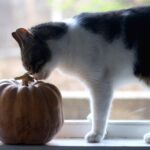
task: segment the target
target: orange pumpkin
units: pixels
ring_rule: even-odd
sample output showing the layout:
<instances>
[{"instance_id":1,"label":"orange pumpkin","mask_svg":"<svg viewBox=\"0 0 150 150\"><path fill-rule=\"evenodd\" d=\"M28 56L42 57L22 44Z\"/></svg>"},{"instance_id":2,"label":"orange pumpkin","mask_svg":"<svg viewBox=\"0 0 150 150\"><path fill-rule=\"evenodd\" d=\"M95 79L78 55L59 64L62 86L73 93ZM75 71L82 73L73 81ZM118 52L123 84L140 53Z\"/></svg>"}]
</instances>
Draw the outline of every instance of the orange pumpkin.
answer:
<instances>
[{"instance_id":1,"label":"orange pumpkin","mask_svg":"<svg viewBox=\"0 0 150 150\"><path fill-rule=\"evenodd\" d=\"M59 91L54 85L46 83L39 81L33 82L28 85L24 84L24 85L15 80L2 80L0 83L0 139L3 143L10 144L42 144L46 143L52 139L62 126L63 124L62 99Z\"/></svg>"}]
</instances>

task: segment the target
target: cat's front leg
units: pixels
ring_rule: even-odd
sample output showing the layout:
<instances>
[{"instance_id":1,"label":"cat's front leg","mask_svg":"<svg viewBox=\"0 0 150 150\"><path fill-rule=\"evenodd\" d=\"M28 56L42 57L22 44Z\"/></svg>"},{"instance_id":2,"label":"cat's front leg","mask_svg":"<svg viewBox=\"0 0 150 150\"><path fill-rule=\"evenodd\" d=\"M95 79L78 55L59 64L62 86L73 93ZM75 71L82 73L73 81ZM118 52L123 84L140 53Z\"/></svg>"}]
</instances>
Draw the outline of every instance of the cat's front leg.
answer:
<instances>
[{"instance_id":1,"label":"cat's front leg","mask_svg":"<svg viewBox=\"0 0 150 150\"><path fill-rule=\"evenodd\" d=\"M109 109L111 104L112 94L112 86L109 80L105 80L101 81L97 81L97 82L92 81L92 82L90 85L90 89L91 97L90 104L91 110L92 128L91 130L85 137L87 141L87 142L91 143L100 142L104 137L106 133L107 119L108 119Z\"/></svg>"}]
</instances>

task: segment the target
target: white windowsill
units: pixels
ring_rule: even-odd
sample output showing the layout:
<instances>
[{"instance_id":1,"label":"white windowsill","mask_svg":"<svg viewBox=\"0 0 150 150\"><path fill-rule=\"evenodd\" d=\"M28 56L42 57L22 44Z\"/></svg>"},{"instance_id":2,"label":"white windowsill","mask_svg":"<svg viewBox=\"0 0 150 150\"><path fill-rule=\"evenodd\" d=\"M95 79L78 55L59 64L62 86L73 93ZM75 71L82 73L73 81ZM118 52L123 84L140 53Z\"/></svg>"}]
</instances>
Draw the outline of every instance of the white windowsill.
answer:
<instances>
[{"instance_id":1,"label":"white windowsill","mask_svg":"<svg viewBox=\"0 0 150 150\"><path fill-rule=\"evenodd\" d=\"M114 96L113 94L114 99L127 100L131 99L132 100L143 99L150 100L150 92L148 91L118 91L114 92ZM61 91L62 95L64 99L78 99L76 100L83 99L87 99L85 100L89 99L88 94L88 93L84 91L85 92L81 91L70 92L66 91Z\"/></svg>"},{"instance_id":2,"label":"white windowsill","mask_svg":"<svg viewBox=\"0 0 150 150\"><path fill-rule=\"evenodd\" d=\"M150 121L146 120L136 120L132 121L118 120L110 120L108 123L106 139L142 139L145 134L150 132ZM91 122L88 120L65 120L64 124L62 128L56 136L56 138L64 139L65 138L78 138L76 139L84 138L85 134L89 131L90 131L91 126Z\"/></svg>"},{"instance_id":3,"label":"white windowsill","mask_svg":"<svg viewBox=\"0 0 150 150\"><path fill-rule=\"evenodd\" d=\"M55 139L45 145L28 145L30 146L24 145L7 145L1 144L0 146L0 150L84 150L105 150L148 150L150 149L150 145L144 143L144 141L139 139L107 139L102 141L104 142L100 143L96 143L92 144L86 143L84 139L80 139L74 138L76 139Z\"/></svg>"},{"instance_id":4,"label":"white windowsill","mask_svg":"<svg viewBox=\"0 0 150 150\"><path fill-rule=\"evenodd\" d=\"M143 139L105 139L100 143L88 143L82 138L83 139L77 138L71 138L73 139L69 138L71 139L55 139L53 140L49 143L46 145L52 146L56 146L60 147L58 146L69 147L149 147L150 149L150 145L145 143Z\"/></svg>"},{"instance_id":5,"label":"white windowsill","mask_svg":"<svg viewBox=\"0 0 150 150\"><path fill-rule=\"evenodd\" d=\"M66 120L62 129L61 130L54 139L45 145L25 145L5 145L1 143L0 146L0 150L52 150L84 150L82 149L89 150L140 150L148 150L150 149L150 145L145 143L143 139L143 135L148 132L150 131L150 121L109 121L108 128L108 133L105 139L100 143L87 143L84 139L84 135L89 131L90 127L90 122L86 120L76 120L70 121L72 120Z\"/></svg>"}]
</instances>

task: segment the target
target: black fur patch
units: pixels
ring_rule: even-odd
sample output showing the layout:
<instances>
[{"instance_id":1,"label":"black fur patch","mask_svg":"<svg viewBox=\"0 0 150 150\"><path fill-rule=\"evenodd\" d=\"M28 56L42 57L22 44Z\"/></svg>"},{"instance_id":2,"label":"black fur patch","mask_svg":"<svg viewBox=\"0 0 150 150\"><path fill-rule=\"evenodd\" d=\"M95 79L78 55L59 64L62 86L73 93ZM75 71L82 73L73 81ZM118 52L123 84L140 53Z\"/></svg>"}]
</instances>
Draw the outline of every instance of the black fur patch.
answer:
<instances>
[{"instance_id":1,"label":"black fur patch","mask_svg":"<svg viewBox=\"0 0 150 150\"><path fill-rule=\"evenodd\" d=\"M52 55L50 50L46 42L47 40L52 39L58 39L62 37L67 31L67 25L64 23L58 23L60 22L55 23L49 22L51 23L46 23L40 24L36 26L31 28L30 30L33 35L34 38L33 41L31 41L32 44L29 50L27 51L22 51L22 56L23 64L26 69L27 70L32 73L36 73L40 72L45 63L51 59Z\"/></svg>"},{"instance_id":2,"label":"black fur patch","mask_svg":"<svg viewBox=\"0 0 150 150\"><path fill-rule=\"evenodd\" d=\"M66 24L61 22L49 22L51 23L46 23L40 24L34 27L33 27L30 29L33 34L42 40L45 40L43 41L50 39L58 39L62 37L67 31L68 28Z\"/></svg>"},{"instance_id":3,"label":"black fur patch","mask_svg":"<svg viewBox=\"0 0 150 150\"><path fill-rule=\"evenodd\" d=\"M110 42L111 42L115 39L119 37L121 32L121 22L122 18L120 14L121 13L113 12L109 12L107 13L83 13L78 16L76 16L74 17L78 19L80 25L84 27L88 30L92 31L93 33L100 34L107 40Z\"/></svg>"},{"instance_id":4,"label":"black fur patch","mask_svg":"<svg viewBox=\"0 0 150 150\"><path fill-rule=\"evenodd\" d=\"M84 13L78 16L75 16L79 22L80 25L84 27L88 30L91 31L96 34L100 34L109 42L111 42L118 38L122 38L125 45L129 50L133 50L136 56L136 60L135 61L133 71L134 69L134 74L141 79L142 79L148 84L150 80L150 28L150 6L145 6L147 7L141 7L128 9L103 13Z\"/></svg>"},{"instance_id":5,"label":"black fur patch","mask_svg":"<svg viewBox=\"0 0 150 150\"><path fill-rule=\"evenodd\" d=\"M134 66L134 74L142 79L148 83L149 83L148 80L150 77L150 7L141 7L143 8L139 8L131 9L131 14L127 17L125 18L124 23L124 39L127 48L133 48L134 52L136 56L136 60Z\"/></svg>"},{"instance_id":6,"label":"black fur patch","mask_svg":"<svg viewBox=\"0 0 150 150\"><path fill-rule=\"evenodd\" d=\"M34 38L32 46L31 45L30 49L23 51L22 49L21 53L22 59L23 64L27 71L28 71L33 74L36 73L38 73L42 68L49 59L50 61L51 55L50 51L46 43L38 39Z\"/></svg>"}]
</instances>

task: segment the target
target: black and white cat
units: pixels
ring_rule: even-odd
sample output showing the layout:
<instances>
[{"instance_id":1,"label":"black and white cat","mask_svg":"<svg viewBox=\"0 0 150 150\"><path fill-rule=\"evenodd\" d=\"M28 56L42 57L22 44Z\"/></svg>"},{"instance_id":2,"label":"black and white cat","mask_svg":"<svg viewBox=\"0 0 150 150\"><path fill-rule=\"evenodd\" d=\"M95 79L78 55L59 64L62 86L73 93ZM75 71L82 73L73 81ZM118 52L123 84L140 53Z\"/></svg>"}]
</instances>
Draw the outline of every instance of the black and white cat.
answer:
<instances>
[{"instance_id":1,"label":"black and white cat","mask_svg":"<svg viewBox=\"0 0 150 150\"><path fill-rule=\"evenodd\" d=\"M35 26L28 30L21 28L12 33L13 37L17 40L21 49L22 62L26 70L38 79L46 79L53 69L57 67L72 75L78 76L85 84L88 88L91 95L90 101L92 121L92 127L90 132L85 137L88 142L99 142L105 137L107 122L112 101L112 95L115 88L122 83L139 80L143 81L148 85L150 85L150 6L142 7L116 11L100 13L83 13L72 18L61 22L51 22L42 24ZM145 136L146 143L150 143L150 133Z\"/></svg>"}]
</instances>

